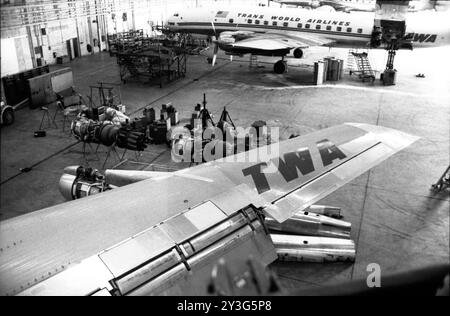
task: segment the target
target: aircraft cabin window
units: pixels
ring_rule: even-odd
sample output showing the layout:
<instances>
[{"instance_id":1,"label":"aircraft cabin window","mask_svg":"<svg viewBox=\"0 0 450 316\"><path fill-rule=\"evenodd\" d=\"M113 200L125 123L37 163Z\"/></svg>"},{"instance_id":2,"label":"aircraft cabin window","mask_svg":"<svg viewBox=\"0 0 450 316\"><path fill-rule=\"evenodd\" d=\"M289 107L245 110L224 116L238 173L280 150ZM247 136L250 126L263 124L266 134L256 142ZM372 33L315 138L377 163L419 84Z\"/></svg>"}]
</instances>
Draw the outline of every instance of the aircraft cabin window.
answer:
<instances>
[{"instance_id":1,"label":"aircraft cabin window","mask_svg":"<svg viewBox=\"0 0 450 316\"><path fill-rule=\"evenodd\" d=\"M316 30L320 30L321 29L321 25L316 25Z\"/></svg>"},{"instance_id":2,"label":"aircraft cabin window","mask_svg":"<svg viewBox=\"0 0 450 316\"><path fill-rule=\"evenodd\" d=\"M359 33L363 33L363 29L362 28L358 28L357 32Z\"/></svg>"},{"instance_id":3,"label":"aircraft cabin window","mask_svg":"<svg viewBox=\"0 0 450 316\"><path fill-rule=\"evenodd\" d=\"M229 19L229 23L234 23L234 19Z\"/></svg>"},{"instance_id":4,"label":"aircraft cabin window","mask_svg":"<svg viewBox=\"0 0 450 316\"><path fill-rule=\"evenodd\" d=\"M302 28L302 23L298 23L297 27L300 28Z\"/></svg>"},{"instance_id":5,"label":"aircraft cabin window","mask_svg":"<svg viewBox=\"0 0 450 316\"><path fill-rule=\"evenodd\" d=\"M269 25L269 21L264 21L264 25Z\"/></svg>"},{"instance_id":6,"label":"aircraft cabin window","mask_svg":"<svg viewBox=\"0 0 450 316\"><path fill-rule=\"evenodd\" d=\"M260 24L260 20L255 20L255 24L259 25Z\"/></svg>"},{"instance_id":7,"label":"aircraft cabin window","mask_svg":"<svg viewBox=\"0 0 450 316\"><path fill-rule=\"evenodd\" d=\"M332 28L331 26L328 26L327 25L326 30L330 31Z\"/></svg>"},{"instance_id":8,"label":"aircraft cabin window","mask_svg":"<svg viewBox=\"0 0 450 316\"><path fill-rule=\"evenodd\" d=\"M248 19L247 23L248 21L248 24L250 24L252 23L252 19Z\"/></svg>"},{"instance_id":9,"label":"aircraft cabin window","mask_svg":"<svg viewBox=\"0 0 450 316\"><path fill-rule=\"evenodd\" d=\"M288 25L288 22L284 22L283 25L284 27L288 27L289 23Z\"/></svg>"},{"instance_id":10,"label":"aircraft cabin window","mask_svg":"<svg viewBox=\"0 0 450 316\"><path fill-rule=\"evenodd\" d=\"M346 32L347 31L348 32L352 32L352 28L347 28Z\"/></svg>"},{"instance_id":11,"label":"aircraft cabin window","mask_svg":"<svg viewBox=\"0 0 450 316\"><path fill-rule=\"evenodd\" d=\"M277 26L277 22L276 21L272 23L273 26Z\"/></svg>"},{"instance_id":12,"label":"aircraft cabin window","mask_svg":"<svg viewBox=\"0 0 450 316\"><path fill-rule=\"evenodd\" d=\"M310 28L310 24L305 24L305 28L309 29Z\"/></svg>"},{"instance_id":13,"label":"aircraft cabin window","mask_svg":"<svg viewBox=\"0 0 450 316\"><path fill-rule=\"evenodd\" d=\"M336 30L340 32L341 30L342 32L342 27L337 27Z\"/></svg>"}]
</instances>

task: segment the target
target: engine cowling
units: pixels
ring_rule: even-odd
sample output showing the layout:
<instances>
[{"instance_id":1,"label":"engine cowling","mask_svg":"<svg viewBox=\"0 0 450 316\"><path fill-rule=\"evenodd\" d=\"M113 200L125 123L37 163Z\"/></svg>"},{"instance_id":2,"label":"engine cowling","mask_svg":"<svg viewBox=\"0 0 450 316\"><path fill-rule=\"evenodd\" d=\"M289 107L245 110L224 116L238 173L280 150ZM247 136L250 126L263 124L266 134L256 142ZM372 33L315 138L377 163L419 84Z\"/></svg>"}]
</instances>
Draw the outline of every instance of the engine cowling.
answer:
<instances>
[{"instance_id":1,"label":"engine cowling","mask_svg":"<svg viewBox=\"0 0 450 316\"><path fill-rule=\"evenodd\" d=\"M74 200L101 193L113 189L105 182L105 178L98 170L90 168L86 168L79 166L73 166L71 167L65 168L64 173L61 177L59 183L59 189L61 193L66 200Z\"/></svg>"}]
</instances>

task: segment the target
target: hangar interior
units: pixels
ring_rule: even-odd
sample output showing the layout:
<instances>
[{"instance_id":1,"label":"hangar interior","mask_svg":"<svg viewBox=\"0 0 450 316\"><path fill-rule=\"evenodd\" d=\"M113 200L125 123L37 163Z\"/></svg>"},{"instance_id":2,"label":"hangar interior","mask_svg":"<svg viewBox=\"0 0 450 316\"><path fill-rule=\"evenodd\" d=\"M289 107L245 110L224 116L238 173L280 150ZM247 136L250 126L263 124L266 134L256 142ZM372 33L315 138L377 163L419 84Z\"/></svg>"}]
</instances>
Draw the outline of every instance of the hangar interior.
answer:
<instances>
[{"instance_id":1,"label":"hangar interior","mask_svg":"<svg viewBox=\"0 0 450 316\"><path fill-rule=\"evenodd\" d=\"M212 6L216 12L222 8L243 6L243 1L231 0L99 0L91 1L69 0L1 0L1 50L2 104L13 107L13 120L1 127L0 242L3 254L12 246L4 228L12 222L67 201L59 191L60 177L68 166L92 167L102 173L109 170L176 172L199 164L174 160L172 148L163 139L168 131L167 120L172 127L189 125L194 114L205 110L212 121L218 122L225 108L233 125L247 127L262 122L264 126L278 127L281 141L349 122L368 124L395 129L419 137L413 144L315 203L339 207L342 220L351 224L350 239L354 241L355 255L351 262L301 262L276 260L269 265L283 289L290 291L314 289L368 277L370 264L378 264L384 276L439 264L449 264L449 214L448 167L450 163L450 58L450 46L397 50L391 56L388 49L369 49L308 45L302 58L286 58L289 69L282 74L274 73L273 66L279 57L233 54L216 48L217 39L201 35L166 35L167 20L182 7L191 10ZM119 137L125 134L125 144L87 141L76 120L82 108L95 109L104 104L114 104L120 122ZM321 61L340 60L339 75L319 83L318 76L331 76L320 68ZM244 5L250 7L273 6L296 12L297 7L264 1L248 0ZM434 8L425 12L423 23L432 23L425 15L449 12L443 1L432 1ZM161 114L161 122L155 124L153 133L146 128L141 140L139 125L148 115L157 121ZM380 78L395 55L395 79L387 83ZM124 218L135 203L126 196L120 196ZM367 69L359 67L357 58L368 61L373 80L364 80ZM70 227L51 227L56 230L70 230ZM146 192L151 206L153 192ZM209 28L218 28L219 24L207 23ZM148 42L147 50L141 50L140 46ZM450 30L449 19L443 29ZM429 33L422 41L432 40ZM18 294L18 290L1 294Z\"/></svg>"}]
</instances>

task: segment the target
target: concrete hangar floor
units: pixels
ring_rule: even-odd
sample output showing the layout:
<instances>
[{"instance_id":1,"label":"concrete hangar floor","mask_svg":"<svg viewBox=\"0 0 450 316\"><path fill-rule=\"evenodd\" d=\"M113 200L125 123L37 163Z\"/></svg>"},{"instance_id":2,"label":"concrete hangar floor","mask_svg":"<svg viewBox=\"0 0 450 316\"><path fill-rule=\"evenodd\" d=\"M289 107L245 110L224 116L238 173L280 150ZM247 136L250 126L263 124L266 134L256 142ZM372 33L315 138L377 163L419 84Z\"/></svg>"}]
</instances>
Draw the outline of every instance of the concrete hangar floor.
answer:
<instances>
[{"instance_id":1,"label":"concrete hangar floor","mask_svg":"<svg viewBox=\"0 0 450 316\"><path fill-rule=\"evenodd\" d=\"M284 287L302 289L367 277L367 264L378 263L385 274L433 264L449 262L449 213L450 199L448 193L434 194L429 189L449 164L450 96L450 47L439 48L399 52L396 59L397 82L395 86L383 87L378 79L374 84L362 82L346 73L341 81L318 87L311 85L314 61L330 55L346 60L348 51L341 49L312 48L308 50L303 60L289 60L290 69L286 75L273 75L272 64L277 59L259 58L261 68L248 69L248 57L236 59L232 62L222 54L215 68L208 64L204 56L189 56L187 77L161 88L136 81L128 81L121 86L122 100L132 118L141 115L143 107L150 105L160 109L161 104L171 102L179 112L181 119L190 118L195 104L200 103L204 92L207 96L209 110L218 118L225 105L235 124L241 126L248 126L256 120L270 121L281 127L282 139L293 133L302 134L346 122L360 122L395 128L422 137L419 141L327 197L319 203L342 207L345 220L352 223L352 239L358 244L355 264L336 264L276 263L272 265ZM62 118L58 115L58 128L47 129L47 138L33 138L33 132L38 129L43 111L27 109L17 111L15 124L1 128L1 189L0 219L3 220L64 202L58 190L58 182L64 167L71 165L83 165L82 145L69 135L68 130L62 131ZM99 82L120 83L119 70L115 58L106 53L80 58L62 66L72 68L77 91L85 96L89 95L89 86ZM164 145L150 145L138 160L146 165L125 164L121 168L138 169L151 166L170 171L188 167L171 162L169 149ZM386 51L370 51L370 59L374 69L383 70L386 62ZM91 167L101 168L107 150L101 149L97 160L93 155L88 157ZM416 78L417 73L424 73L426 78ZM108 168L115 164L115 160L108 160ZM18 169L32 167L28 173Z\"/></svg>"}]
</instances>

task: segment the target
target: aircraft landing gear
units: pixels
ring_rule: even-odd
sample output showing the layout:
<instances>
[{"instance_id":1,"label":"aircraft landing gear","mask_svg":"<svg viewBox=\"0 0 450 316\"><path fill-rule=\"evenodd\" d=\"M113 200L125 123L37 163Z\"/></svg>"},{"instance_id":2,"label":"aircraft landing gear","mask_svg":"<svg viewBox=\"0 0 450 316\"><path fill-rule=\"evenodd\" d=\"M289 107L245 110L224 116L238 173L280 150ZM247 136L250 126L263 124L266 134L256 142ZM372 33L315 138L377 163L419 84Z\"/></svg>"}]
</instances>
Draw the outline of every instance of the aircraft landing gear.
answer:
<instances>
[{"instance_id":1,"label":"aircraft landing gear","mask_svg":"<svg viewBox=\"0 0 450 316\"><path fill-rule=\"evenodd\" d=\"M294 58L299 59L301 59L302 58L304 54L302 49L298 48L296 48L293 53Z\"/></svg>"},{"instance_id":2,"label":"aircraft landing gear","mask_svg":"<svg viewBox=\"0 0 450 316\"><path fill-rule=\"evenodd\" d=\"M287 63L284 59L277 61L274 65L274 72L277 74L281 74L286 73L288 68Z\"/></svg>"}]
</instances>

